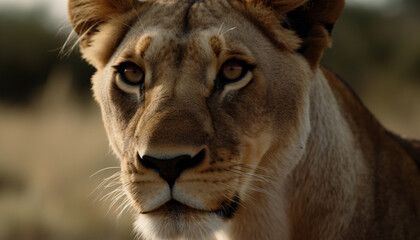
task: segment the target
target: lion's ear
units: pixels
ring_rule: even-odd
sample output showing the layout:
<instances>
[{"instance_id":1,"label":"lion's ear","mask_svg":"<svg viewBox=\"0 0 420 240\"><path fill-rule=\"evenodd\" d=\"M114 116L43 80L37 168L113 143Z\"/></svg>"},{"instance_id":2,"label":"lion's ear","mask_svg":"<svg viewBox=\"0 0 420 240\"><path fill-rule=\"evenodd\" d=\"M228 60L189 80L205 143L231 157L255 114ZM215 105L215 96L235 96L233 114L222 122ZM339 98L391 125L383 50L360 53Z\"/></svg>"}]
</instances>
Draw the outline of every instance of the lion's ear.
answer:
<instances>
[{"instance_id":1,"label":"lion's ear","mask_svg":"<svg viewBox=\"0 0 420 240\"><path fill-rule=\"evenodd\" d=\"M128 0L69 0L68 6L69 12L70 21L75 31L80 35L86 34L88 32L92 31L101 24L105 23L113 18L123 14L133 8L133 4L138 1Z\"/></svg>"},{"instance_id":2,"label":"lion's ear","mask_svg":"<svg viewBox=\"0 0 420 240\"><path fill-rule=\"evenodd\" d=\"M312 66L318 66L325 48L330 47L331 43L331 34L334 24L338 19L344 7L344 0L309 0L304 4L293 10L286 13L287 22L283 25L296 32L303 41L301 48L299 50L308 60Z\"/></svg>"},{"instance_id":3,"label":"lion's ear","mask_svg":"<svg viewBox=\"0 0 420 240\"><path fill-rule=\"evenodd\" d=\"M312 66L317 66L323 54L324 49L330 46L330 35L335 22L336 22L344 7L344 0L240 0L248 5L252 5L258 8L262 6L268 7L270 11L274 12L278 20L282 23L283 27L293 31L299 36L302 41L300 48L298 51L304 55ZM265 15L258 18L269 19Z\"/></svg>"},{"instance_id":4,"label":"lion's ear","mask_svg":"<svg viewBox=\"0 0 420 240\"><path fill-rule=\"evenodd\" d=\"M135 17L135 8L140 4L139 1L133 0L69 0L68 8L69 10L69 18L74 30L80 37L80 49L85 59L90 63L97 68L101 67L106 63L119 40L125 33Z\"/></svg>"}]
</instances>

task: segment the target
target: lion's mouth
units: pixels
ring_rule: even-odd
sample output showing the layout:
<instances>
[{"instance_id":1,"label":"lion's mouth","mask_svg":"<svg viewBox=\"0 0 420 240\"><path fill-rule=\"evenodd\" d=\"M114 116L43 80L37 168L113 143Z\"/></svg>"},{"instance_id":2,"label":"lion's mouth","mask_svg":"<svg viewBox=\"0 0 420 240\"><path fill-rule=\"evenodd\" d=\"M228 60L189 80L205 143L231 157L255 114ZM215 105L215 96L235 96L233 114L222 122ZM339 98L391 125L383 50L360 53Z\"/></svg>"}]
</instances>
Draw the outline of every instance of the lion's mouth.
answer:
<instances>
[{"instance_id":1,"label":"lion's mouth","mask_svg":"<svg viewBox=\"0 0 420 240\"><path fill-rule=\"evenodd\" d=\"M220 208L216 210L205 210L193 208L177 201L173 199L164 204L158 208L151 211L145 212L141 212L141 214L156 214L173 215L175 216L185 214L190 214L195 212L198 213L213 213L225 219L229 219L233 217L239 206L240 198L236 195L232 200L223 202Z\"/></svg>"}]
</instances>

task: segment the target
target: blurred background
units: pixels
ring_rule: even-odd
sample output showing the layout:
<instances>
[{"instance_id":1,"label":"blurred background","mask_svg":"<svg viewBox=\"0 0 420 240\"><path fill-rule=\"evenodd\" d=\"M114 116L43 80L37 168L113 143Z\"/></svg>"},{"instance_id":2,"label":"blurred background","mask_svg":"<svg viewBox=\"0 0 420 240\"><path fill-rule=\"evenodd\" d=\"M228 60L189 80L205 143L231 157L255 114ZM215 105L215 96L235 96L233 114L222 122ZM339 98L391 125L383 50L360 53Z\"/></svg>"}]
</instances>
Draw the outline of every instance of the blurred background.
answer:
<instances>
[{"instance_id":1,"label":"blurred background","mask_svg":"<svg viewBox=\"0 0 420 240\"><path fill-rule=\"evenodd\" d=\"M110 151L100 117L99 109L91 98L89 79L94 70L81 60L77 50L67 57L59 57L59 52L71 29L67 21L66 0L0 0L0 240L94 239L132 239L130 214L125 213L118 217L121 210L118 203L108 211L113 199L100 199L117 187L112 184L102 192L95 189L103 180L117 172L118 162ZM420 137L420 0L347 0L347 6L335 29L333 47L326 52L324 64L337 73L351 85L369 108L386 127L407 137Z\"/></svg>"}]
</instances>

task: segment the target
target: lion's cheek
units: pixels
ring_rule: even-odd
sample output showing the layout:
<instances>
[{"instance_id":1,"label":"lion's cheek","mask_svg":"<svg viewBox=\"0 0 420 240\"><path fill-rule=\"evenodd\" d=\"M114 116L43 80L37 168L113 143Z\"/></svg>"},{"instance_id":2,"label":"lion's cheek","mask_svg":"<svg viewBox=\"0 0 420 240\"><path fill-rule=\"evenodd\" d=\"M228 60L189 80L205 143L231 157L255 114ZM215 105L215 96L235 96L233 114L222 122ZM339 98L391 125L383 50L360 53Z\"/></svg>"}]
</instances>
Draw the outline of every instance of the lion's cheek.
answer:
<instances>
[{"instance_id":1,"label":"lion's cheek","mask_svg":"<svg viewBox=\"0 0 420 240\"><path fill-rule=\"evenodd\" d=\"M170 200L171 198L169 187L167 184L159 179L156 179L156 181L142 181L136 180L134 175L127 177L122 179L123 183L125 187L125 192L133 204L136 211L141 212L149 212L154 210L158 208L166 202Z\"/></svg>"}]
</instances>

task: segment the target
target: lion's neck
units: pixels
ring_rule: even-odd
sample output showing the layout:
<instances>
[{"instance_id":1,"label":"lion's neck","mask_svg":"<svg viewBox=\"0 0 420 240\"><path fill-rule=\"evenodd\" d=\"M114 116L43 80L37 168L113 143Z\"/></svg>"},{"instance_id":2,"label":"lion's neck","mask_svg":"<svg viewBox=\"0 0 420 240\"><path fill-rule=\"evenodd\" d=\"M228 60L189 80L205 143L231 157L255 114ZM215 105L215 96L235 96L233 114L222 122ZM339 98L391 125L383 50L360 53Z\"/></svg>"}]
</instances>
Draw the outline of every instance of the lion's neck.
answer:
<instances>
[{"instance_id":1,"label":"lion's neck","mask_svg":"<svg viewBox=\"0 0 420 240\"><path fill-rule=\"evenodd\" d=\"M292 239L328 239L343 231L352 219L358 200L365 190L361 179L368 177L367 167L363 159L363 153L357 146L357 140L345 116L345 110L341 108L340 104L323 73L319 71L312 84L310 113L311 123L311 132L308 139L306 154L291 174L288 183L288 206L289 228Z\"/></svg>"},{"instance_id":2,"label":"lion's neck","mask_svg":"<svg viewBox=\"0 0 420 240\"><path fill-rule=\"evenodd\" d=\"M420 198L418 191L420 185L418 169L413 160L401 146L364 106L355 94L340 80L332 73L324 69L319 71L312 84L310 112L311 131L307 143L305 155L289 176L286 183L285 204L288 220L289 239L371 239L373 235L379 239L386 239L392 234L397 239L415 238L415 228L418 232L418 219ZM406 236L407 229L412 229L413 236Z\"/></svg>"}]
</instances>

